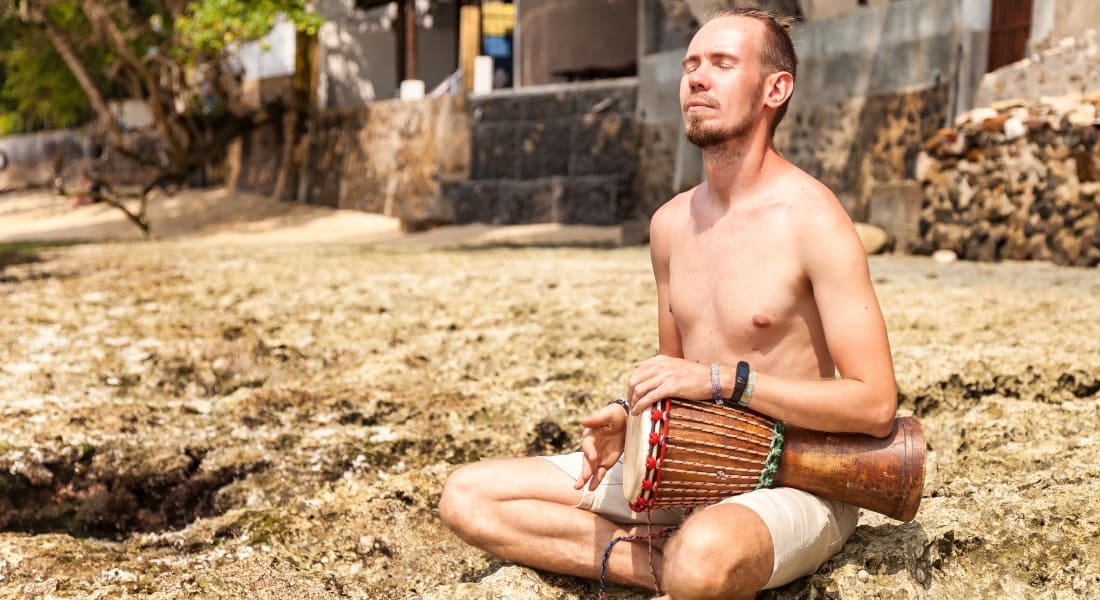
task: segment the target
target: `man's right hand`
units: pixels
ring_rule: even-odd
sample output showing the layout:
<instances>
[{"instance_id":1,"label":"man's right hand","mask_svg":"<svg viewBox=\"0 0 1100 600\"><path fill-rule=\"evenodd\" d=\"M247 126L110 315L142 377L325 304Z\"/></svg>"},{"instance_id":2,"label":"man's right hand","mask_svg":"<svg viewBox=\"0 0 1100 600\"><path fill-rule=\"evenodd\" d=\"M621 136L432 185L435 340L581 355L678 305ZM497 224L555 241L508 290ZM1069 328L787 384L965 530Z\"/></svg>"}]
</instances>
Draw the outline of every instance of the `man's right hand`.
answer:
<instances>
[{"instance_id":1,"label":"man's right hand","mask_svg":"<svg viewBox=\"0 0 1100 600\"><path fill-rule=\"evenodd\" d=\"M595 490L606 474L614 465L622 454L624 446L627 414L617 403L609 405L583 419L581 423L584 428L581 449L583 454L582 471L574 486L578 490L582 489L587 482L590 490Z\"/></svg>"}]
</instances>

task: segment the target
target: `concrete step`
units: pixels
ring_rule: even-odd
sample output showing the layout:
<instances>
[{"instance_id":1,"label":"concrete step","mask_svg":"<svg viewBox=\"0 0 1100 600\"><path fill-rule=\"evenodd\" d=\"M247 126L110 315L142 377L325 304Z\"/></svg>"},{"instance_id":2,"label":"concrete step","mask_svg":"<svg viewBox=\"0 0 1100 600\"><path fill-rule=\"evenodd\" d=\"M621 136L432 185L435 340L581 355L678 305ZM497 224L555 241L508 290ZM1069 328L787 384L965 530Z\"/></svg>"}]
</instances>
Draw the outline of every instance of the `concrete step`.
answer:
<instances>
[{"instance_id":1,"label":"concrete step","mask_svg":"<svg viewBox=\"0 0 1100 600\"><path fill-rule=\"evenodd\" d=\"M511 179L490 179L441 182L441 193L454 209L455 224L483 223L505 225L541 223L556 223L572 225L612 225L623 221L622 206L629 192L629 181L619 176L600 175L594 176L548 177L527 180Z\"/></svg>"}]
</instances>

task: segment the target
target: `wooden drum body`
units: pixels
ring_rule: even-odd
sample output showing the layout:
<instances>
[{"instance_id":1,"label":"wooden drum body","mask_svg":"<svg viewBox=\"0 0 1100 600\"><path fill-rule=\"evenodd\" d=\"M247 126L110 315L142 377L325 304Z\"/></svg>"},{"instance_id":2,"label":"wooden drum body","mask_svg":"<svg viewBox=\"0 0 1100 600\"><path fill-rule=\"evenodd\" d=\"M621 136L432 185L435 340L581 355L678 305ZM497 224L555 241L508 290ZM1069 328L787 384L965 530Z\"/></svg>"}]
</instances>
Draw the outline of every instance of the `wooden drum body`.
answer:
<instances>
[{"instance_id":1,"label":"wooden drum body","mask_svg":"<svg viewBox=\"0 0 1100 600\"><path fill-rule=\"evenodd\" d=\"M894 430L885 438L856 434L832 434L789 427L743 407L667 399L657 403L651 411L629 418L624 453L624 495L636 513L655 508L675 508L709 504L762 487L793 487L868 509L901 521L912 521L919 507L924 479L925 443L921 425L915 417L896 418Z\"/></svg>"}]
</instances>

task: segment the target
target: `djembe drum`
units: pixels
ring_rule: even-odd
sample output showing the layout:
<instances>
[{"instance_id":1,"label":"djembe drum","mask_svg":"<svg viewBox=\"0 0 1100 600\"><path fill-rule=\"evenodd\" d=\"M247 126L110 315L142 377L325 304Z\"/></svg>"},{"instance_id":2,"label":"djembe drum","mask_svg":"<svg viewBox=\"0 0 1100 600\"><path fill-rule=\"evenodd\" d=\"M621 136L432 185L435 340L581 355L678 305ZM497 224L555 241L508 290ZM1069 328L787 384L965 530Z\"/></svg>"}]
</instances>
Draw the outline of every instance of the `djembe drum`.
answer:
<instances>
[{"instance_id":1,"label":"djembe drum","mask_svg":"<svg viewBox=\"0 0 1100 600\"><path fill-rule=\"evenodd\" d=\"M778 486L792 487L848 503L906 522L913 519L919 506L924 480L925 443L921 425L915 417L896 418L893 431L885 439L859 434L833 434L794 428L740 406L720 406L701 402L667 399L658 402L650 411L629 418L625 442L623 491L632 510L642 512L655 508L677 508L704 505L759 488Z\"/></svg>"}]
</instances>

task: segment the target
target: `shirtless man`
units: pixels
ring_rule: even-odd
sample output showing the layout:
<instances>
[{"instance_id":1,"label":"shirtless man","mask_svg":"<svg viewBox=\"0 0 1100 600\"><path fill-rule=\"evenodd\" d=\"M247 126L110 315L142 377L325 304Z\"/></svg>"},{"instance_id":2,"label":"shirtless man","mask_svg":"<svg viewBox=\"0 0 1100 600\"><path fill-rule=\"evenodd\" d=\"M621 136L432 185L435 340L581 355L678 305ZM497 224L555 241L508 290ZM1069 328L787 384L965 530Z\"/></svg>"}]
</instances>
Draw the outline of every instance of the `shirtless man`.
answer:
<instances>
[{"instance_id":1,"label":"shirtless man","mask_svg":"<svg viewBox=\"0 0 1100 600\"><path fill-rule=\"evenodd\" d=\"M656 212L651 223L651 258L657 286L659 354L637 364L629 379L628 404L636 415L664 397L709 401L714 397L712 364L716 364L721 397L733 396L737 363L748 362L756 380L750 407L794 426L832 432L857 432L883 437L890 433L896 408L896 387L884 321L871 283L863 247L846 212L829 189L779 156L771 138L792 94L797 63L785 24L767 12L732 9L708 21L693 38L683 63L680 97L687 139L703 149L706 183L673 198ZM551 571L592 578L598 577L603 551L614 537L646 530L646 515L632 514L621 494L621 457L627 415L622 406L612 403L583 420L582 452L564 456L488 461L461 467L447 480L440 504L441 517L462 539L505 559ZM789 488L759 489L692 512L665 546L654 552L654 567L668 596L675 599L745 598L811 573L841 547L857 523L855 507ZM653 587L646 542L617 543L608 560L607 579L635 586ZM684 513L653 510L652 523L679 523Z\"/></svg>"}]
</instances>

